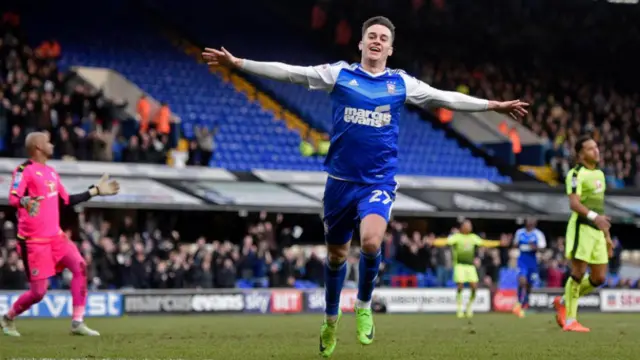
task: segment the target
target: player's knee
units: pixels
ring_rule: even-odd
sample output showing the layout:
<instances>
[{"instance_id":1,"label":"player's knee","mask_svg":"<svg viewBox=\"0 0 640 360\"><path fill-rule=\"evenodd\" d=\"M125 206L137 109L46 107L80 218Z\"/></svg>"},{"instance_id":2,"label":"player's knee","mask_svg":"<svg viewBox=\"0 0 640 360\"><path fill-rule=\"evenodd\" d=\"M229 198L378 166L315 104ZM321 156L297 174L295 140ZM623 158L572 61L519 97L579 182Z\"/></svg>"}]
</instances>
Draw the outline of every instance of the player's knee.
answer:
<instances>
[{"instance_id":1,"label":"player's knee","mask_svg":"<svg viewBox=\"0 0 640 360\"><path fill-rule=\"evenodd\" d=\"M34 297L35 302L39 302L43 299L47 292L47 287L38 286L36 287L31 288L31 291Z\"/></svg>"},{"instance_id":2,"label":"player's knee","mask_svg":"<svg viewBox=\"0 0 640 360\"><path fill-rule=\"evenodd\" d=\"M328 249L327 260L330 265L336 266L340 265L346 261L348 255L349 247L347 246L329 246Z\"/></svg>"},{"instance_id":3,"label":"player's knee","mask_svg":"<svg viewBox=\"0 0 640 360\"><path fill-rule=\"evenodd\" d=\"M80 262L79 261L78 267L79 275L86 277L87 273L87 265L85 261L84 260Z\"/></svg>"},{"instance_id":4,"label":"player's knee","mask_svg":"<svg viewBox=\"0 0 640 360\"><path fill-rule=\"evenodd\" d=\"M77 276L86 277L87 271L87 266L85 261L83 260L79 260L74 266L68 267L71 272L73 276Z\"/></svg>"},{"instance_id":5,"label":"player's knee","mask_svg":"<svg viewBox=\"0 0 640 360\"><path fill-rule=\"evenodd\" d=\"M579 282L581 281L585 274L585 270L577 268L572 268L570 276L576 281Z\"/></svg>"},{"instance_id":6,"label":"player's knee","mask_svg":"<svg viewBox=\"0 0 640 360\"><path fill-rule=\"evenodd\" d=\"M528 282L527 283L527 278L523 276L522 275L519 279L519 284L522 288L523 287L527 286Z\"/></svg>"},{"instance_id":7,"label":"player's knee","mask_svg":"<svg viewBox=\"0 0 640 360\"><path fill-rule=\"evenodd\" d=\"M378 252L380 248L383 238L384 234L382 234L375 232L363 232L361 240L361 248L364 253L369 254L374 254Z\"/></svg>"},{"instance_id":8,"label":"player's knee","mask_svg":"<svg viewBox=\"0 0 640 360\"><path fill-rule=\"evenodd\" d=\"M589 282L590 280L592 286L597 287L598 287L605 283L606 279L606 275L597 273L591 273L589 277Z\"/></svg>"}]
</instances>

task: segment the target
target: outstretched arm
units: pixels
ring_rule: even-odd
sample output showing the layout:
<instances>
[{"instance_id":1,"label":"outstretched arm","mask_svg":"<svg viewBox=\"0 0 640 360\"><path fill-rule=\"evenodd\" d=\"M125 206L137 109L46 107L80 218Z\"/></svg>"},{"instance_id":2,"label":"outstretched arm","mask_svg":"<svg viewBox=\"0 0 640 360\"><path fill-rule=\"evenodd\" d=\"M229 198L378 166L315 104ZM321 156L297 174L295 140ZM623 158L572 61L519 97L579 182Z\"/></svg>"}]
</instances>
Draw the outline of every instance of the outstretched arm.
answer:
<instances>
[{"instance_id":1,"label":"outstretched arm","mask_svg":"<svg viewBox=\"0 0 640 360\"><path fill-rule=\"evenodd\" d=\"M345 63L337 63L332 65L306 66L297 66L276 62L261 62L237 58L230 53L224 48L220 50L210 48L206 48L202 54L204 60L210 65L222 65L239 69L251 74L268 78L275 80L299 84L303 85L312 90L331 90L335 84L339 71L348 65Z\"/></svg>"},{"instance_id":2,"label":"outstretched arm","mask_svg":"<svg viewBox=\"0 0 640 360\"><path fill-rule=\"evenodd\" d=\"M452 245L456 242L451 240L450 238L437 238L432 242L432 246L437 247L443 247L447 246ZM490 240L480 239L480 240L477 244L478 246L487 247L500 247L502 243L498 240Z\"/></svg>"},{"instance_id":3,"label":"outstretched arm","mask_svg":"<svg viewBox=\"0 0 640 360\"><path fill-rule=\"evenodd\" d=\"M87 191L75 194L69 194L58 177L58 183L59 195L64 205L70 206L74 206L80 203L85 202L96 196L109 196L117 194L119 191L119 185L117 181L109 181L109 176L105 173L97 184L91 186Z\"/></svg>"},{"instance_id":4,"label":"outstretched arm","mask_svg":"<svg viewBox=\"0 0 640 360\"><path fill-rule=\"evenodd\" d=\"M471 112L494 111L501 113L507 114L514 118L528 114L526 108L529 104L516 100L502 102L476 98L457 92L438 90L419 80L403 73L402 76L405 82L406 90L406 102L423 108L432 107L440 107L457 111Z\"/></svg>"}]
</instances>

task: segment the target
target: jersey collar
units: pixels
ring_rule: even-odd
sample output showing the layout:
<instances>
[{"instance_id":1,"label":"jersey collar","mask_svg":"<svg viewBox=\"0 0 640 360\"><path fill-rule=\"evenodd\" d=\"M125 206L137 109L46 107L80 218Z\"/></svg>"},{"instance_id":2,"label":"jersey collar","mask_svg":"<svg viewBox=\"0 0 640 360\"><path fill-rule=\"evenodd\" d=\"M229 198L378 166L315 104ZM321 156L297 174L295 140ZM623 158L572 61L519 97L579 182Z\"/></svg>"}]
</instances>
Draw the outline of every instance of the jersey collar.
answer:
<instances>
[{"instance_id":1,"label":"jersey collar","mask_svg":"<svg viewBox=\"0 0 640 360\"><path fill-rule=\"evenodd\" d=\"M386 69L382 72L375 74L371 73L367 71L362 67L361 63L358 63L357 68L362 72L372 77L380 77L388 74L389 70L389 68L384 68Z\"/></svg>"}]
</instances>

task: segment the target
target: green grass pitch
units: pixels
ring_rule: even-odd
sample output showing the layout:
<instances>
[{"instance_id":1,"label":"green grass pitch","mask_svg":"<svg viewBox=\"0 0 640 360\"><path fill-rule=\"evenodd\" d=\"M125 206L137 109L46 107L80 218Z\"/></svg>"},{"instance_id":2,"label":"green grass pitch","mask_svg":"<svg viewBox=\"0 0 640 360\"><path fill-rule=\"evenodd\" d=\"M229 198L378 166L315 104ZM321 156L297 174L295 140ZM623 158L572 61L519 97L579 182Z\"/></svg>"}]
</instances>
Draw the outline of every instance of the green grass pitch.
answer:
<instances>
[{"instance_id":1,"label":"green grass pitch","mask_svg":"<svg viewBox=\"0 0 640 360\"><path fill-rule=\"evenodd\" d=\"M0 337L0 359L54 358L59 359L143 359L283 359L318 359L318 338L322 315L236 315L190 316L127 317L116 319L90 319L87 324L102 332L101 338L82 338L68 335L69 320L20 319L17 325L23 336L19 338ZM552 314L532 314L523 319L504 314L478 314L471 320L461 320L452 315L430 315L379 315L375 317L377 329L375 342L365 348L356 341L354 316L346 315L340 325L338 346L332 359L386 360L391 359L432 359L509 360L526 359L627 360L639 358L637 345L640 338L640 315L618 314L584 314L580 316L584 325L592 328L589 334L563 333L556 325Z\"/></svg>"}]
</instances>

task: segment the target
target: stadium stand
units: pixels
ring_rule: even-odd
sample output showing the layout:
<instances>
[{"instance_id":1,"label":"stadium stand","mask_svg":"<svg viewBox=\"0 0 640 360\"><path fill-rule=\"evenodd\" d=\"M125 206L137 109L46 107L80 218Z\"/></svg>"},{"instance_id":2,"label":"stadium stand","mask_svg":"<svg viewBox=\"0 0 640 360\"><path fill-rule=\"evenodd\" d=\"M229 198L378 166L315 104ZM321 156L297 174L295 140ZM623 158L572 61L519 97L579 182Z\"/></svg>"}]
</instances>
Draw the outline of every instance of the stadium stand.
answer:
<instances>
[{"instance_id":1,"label":"stadium stand","mask_svg":"<svg viewBox=\"0 0 640 360\"><path fill-rule=\"evenodd\" d=\"M99 9L104 16L95 18L74 17L75 0L59 5L46 5L35 13L24 8L23 21L32 30L28 33L33 45L55 36L62 49L58 64L63 71L77 65L112 68L140 86L150 95L167 103L182 119L181 130L187 139L195 139L199 128L206 128L214 134L215 151L208 165L238 171L256 168L306 170L320 170L322 158L302 156L297 149L301 138L299 129L293 130L256 99L260 91L244 80L223 71L215 74L159 34L153 26L129 11L125 1L117 1ZM219 287L292 286L304 288L322 285L322 276L317 273L318 254L310 247L291 246L284 237L290 236L290 228L273 234L275 225L265 221L258 224L246 224L246 242L241 245L210 239L199 239L193 244L184 245L196 239L181 239L179 233L158 234L140 229L109 232L108 224L99 222L81 224L81 245L93 276L92 285L97 288L140 287ZM276 43L264 41L264 37L277 37L291 28L270 25L258 12L260 7L242 13L243 20L266 31L248 43L245 30L222 32L226 22L207 23L201 2L183 1L175 8L162 1L164 11L171 11L178 22L214 45L237 46L238 55L308 64L331 61L326 54L317 51L302 36L287 36L285 41ZM495 182L510 182L504 176L426 122L416 112L406 111L401 129L401 171L406 174L489 178ZM541 136L551 131L538 126L558 111L561 125L571 119L567 111L582 94L577 93L567 101L543 84L529 90L527 85L501 85L502 81L492 81L494 88L487 88L485 81L506 78L488 66L468 67L449 61L424 65L421 76L436 86L454 88L464 83L472 94L502 97L523 89L534 102L534 114L524 121ZM380 280L389 285L397 285L401 278L410 277L419 286L451 286L451 258L448 250L431 248L427 240L434 234L408 233L404 224L392 223L385 243L386 273ZM315 127L325 132L328 128L328 98L325 94L300 91L300 87L250 78L259 88L263 87ZM618 139L624 133L601 124L605 144L622 143L604 156L613 182L626 181L636 173L634 165L637 146L629 139ZM506 247L481 252L479 258L484 286L512 288L515 284L513 254ZM6 220L0 285L24 287L24 277L15 253L15 225ZM640 121L639 112L630 106L635 95L620 97L613 92L606 97L596 89L591 94L613 121ZM563 241L559 237L551 249L543 255L544 267L566 273L566 263L562 258ZM558 126L553 126L555 149L550 158L562 163L570 154L571 136L566 136ZM79 155L82 141L66 141L60 128L53 129L61 133L58 147L64 149L61 157L73 152L76 158L102 159L94 155ZM132 144L118 138L114 159L139 162L147 158L141 154L131 155ZM7 149L13 156L22 156L21 129L9 141ZM90 120L89 127L98 124L86 111L73 114L81 120L67 132L79 134L84 117ZM78 97L80 104L99 95L76 87L69 95ZM562 111L553 110L554 102L544 101L551 93L563 99ZM611 286L638 286L627 280L613 278ZM557 284L544 274L540 285ZM64 25L72 18L82 32ZM587 129L595 127L585 110ZM482 69L489 76L475 80ZM270 247L268 238L275 238L276 247ZM227 22L239 21L232 12ZM62 85L55 83L55 91L62 91ZM47 63L54 72L55 65L50 59ZM152 264L150 272L139 271ZM175 273L167 281L166 272ZM115 21L119 24L117 30L111 26ZM178 16L183 11L192 17ZM355 273L349 281L358 281ZM502 234L506 245L509 236ZM62 93L59 101L65 105Z\"/></svg>"},{"instance_id":2,"label":"stadium stand","mask_svg":"<svg viewBox=\"0 0 640 360\"><path fill-rule=\"evenodd\" d=\"M160 231L159 216L151 216L141 223L129 216L119 217L120 221L114 222L105 221L103 213L94 211L88 215L80 214L81 221L73 231L77 233L78 242L87 263L93 289L140 288L237 288L272 287L315 288L323 285L322 260L325 251L322 246L298 245L293 229L300 226L283 215L264 214L243 221L241 241L233 242L222 237L183 239L180 231ZM395 221L390 224L383 247L384 263L380 281L382 285L406 287L453 287L451 253L450 248L436 248L429 244L435 235L409 231L406 224ZM517 286L516 252L509 247L512 235L502 234L501 239L507 246L497 249L480 249L477 261L482 286L489 288L512 289ZM0 287L20 289L27 287L26 277L16 252L15 224L4 213L0 213L3 242L0 248ZM568 268L563 251L563 238L559 236L553 239L549 248L541 253L541 278L535 287L562 287ZM357 283L359 250L355 247L349 257L349 274L347 278L351 286ZM637 250L623 252L618 243L612 265L612 273L616 272L622 258L639 257ZM640 287L635 280L612 275L608 287ZM64 288L68 286L70 274L64 273L52 281L52 288Z\"/></svg>"},{"instance_id":3,"label":"stadium stand","mask_svg":"<svg viewBox=\"0 0 640 360\"><path fill-rule=\"evenodd\" d=\"M471 95L504 99L519 95L532 104L532 112L521 121L542 139L546 148L546 160L557 173L560 182L569 170L575 141L581 134L590 133L599 141L603 160L601 165L606 174L610 187L640 186L637 179L640 114L637 86L623 69L633 68L638 59L638 53L628 54L628 44L638 42L640 31L636 17L639 11L637 7L611 5L606 2L565 1L560 4L552 1L509 3L499 0L486 3L424 2L407 2L389 7L390 2L369 3L359 2L356 12L352 4L333 1L306 1L296 5L288 2L281 6L292 6L311 18L312 6L319 6L330 20L319 30L329 38L339 20L347 19L355 35L363 19L372 13L392 11L396 22L405 26L418 42L398 46L394 55L410 60L404 62L421 73L420 77L427 82L443 89L468 91ZM353 35L342 51L353 49L359 37ZM423 46L423 36L427 36L436 46ZM620 34L613 37L607 34Z\"/></svg>"},{"instance_id":4,"label":"stadium stand","mask_svg":"<svg viewBox=\"0 0 640 360\"><path fill-rule=\"evenodd\" d=\"M36 40L55 34L63 46L63 55L59 63L62 68L80 65L85 66L110 68L119 72L154 97L168 102L173 112L180 114L183 120L182 130L186 138L194 139L198 128L205 127L212 131L216 129L215 141L216 151L209 165L236 170L248 170L254 168L276 168L310 170L321 170L321 160L315 157L305 158L298 153L299 135L287 129L284 123L276 121L272 114L261 109L258 104L248 102L245 96L235 91L232 85L223 81L220 77L211 75L206 67L198 64L191 58L171 45L170 41L153 31L151 27L127 11L125 2L116 2L104 8L105 17L95 18L77 18L85 31L79 32L64 26L72 14L73 2L68 2L61 6L53 6L47 14L57 14L51 17L42 12L25 15L26 23L39 24L36 28L48 30L45 34L32 34ZM114 32L108 25L115 20L124 25ZM152 54L153 60L141 55L142 51L146 54Z\"/></svg>"},{"instance_id":5,"label":"stadium stand","mask_svg":"<svg viewBox=\"0 0 640 360\"><path fill-rule=\"evenodd\" d=\"M187 1L179 5L171 2L161 2L163 11L172 14L171 19L191 33L202 35L196 39L212 44L227 44L230 49L233 45L239 56L253 57L257 59L286 61L297 64L320 64L330 62L329 58L313 48L300 36L291 35L287 28L271 22L261 14L261 8L257 6L239 11L242 4L225 3L225 11L230 15L213 25L207 19L206 15L220 4L204 4L193 1ZM497 169L486 165L483 159L474 157L469 149L462 148L453 140L446 137L444 132L434 128L413 111L406 111L401 121L403 125L400 129L400 172L404 174L487 178L496 182L510 182L509 178L500 174ZM310 92L297 85L279 83L268 80L251 78L249 79L276 95L276 99L281 100L285 106L289 106L298 113L313 127L326 132L330 129L331 109L328 95L320 92ZM229 24L242 23L261 33L260 37L254 37L255 32L244 26L241 30L232 30ZM317 161L312 167L284 165L294 169L319 169ZM264 37L283 39L267 45L263 40ZM273 164L262 162L257 166L271 168ZM448 161L441 161L445 155Z\"/></svg>"}]
</instances>

